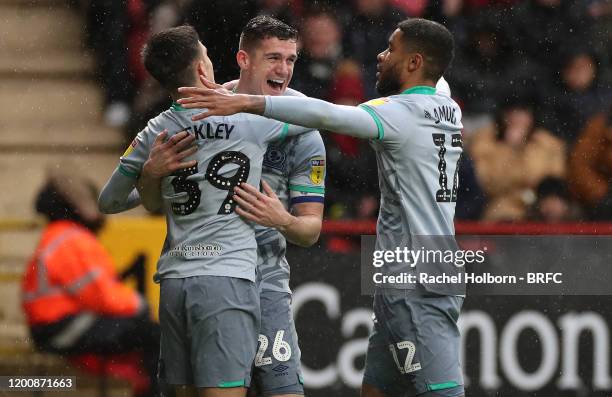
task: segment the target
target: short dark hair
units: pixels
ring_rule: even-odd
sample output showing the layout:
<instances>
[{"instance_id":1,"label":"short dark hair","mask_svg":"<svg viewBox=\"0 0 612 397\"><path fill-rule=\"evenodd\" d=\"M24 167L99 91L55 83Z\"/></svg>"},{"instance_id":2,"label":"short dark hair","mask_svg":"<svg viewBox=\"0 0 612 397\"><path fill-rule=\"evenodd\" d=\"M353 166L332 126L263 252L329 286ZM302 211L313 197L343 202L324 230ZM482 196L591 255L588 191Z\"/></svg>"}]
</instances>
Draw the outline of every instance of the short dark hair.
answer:
<instances>
[{"instance_id":1,"label":"short dark hair","mask_svg":"<svg viewBox=\"0 0 612 397\"><path fill-rule=\"evenodd\" d=\"M277 38L280 40L292 40L297 41L298 37L298 30L279 20L268 16L258 16L251 19L243 29L240 38L239 49L247 51L254 49L263 40L269 38Z\"/></svg>"},{"instance_id":2,"label":"short dark hair","mask_svg":"<svg viewBox=\"0 0 612 397\"><path fill-rule=\"evenodd\" d=\"M201 54L200 41L198 34L192 26L185 25L182 26L166 29L155 34L150 38L142 52L143 60L146 70L165 88L171 91L183 86L192 84L194 74L192 68L193 61L197 59Z\"/></svg>"},{"instance_id":3,"label":"short dark hair","mask_svg":"<svg viewBox=\"0 0 612 397\"><path fill-rule=\"evenodd\" d=\"M405 20L399 23L398 28L402 31L404 40L409 50L418 52L423 55L425 63L424 77L437 81L444 73L450 64L454 56L454 40L452 35L449 30L439 23L430 20L419 18L415 18Z\"/></svg>"}]
</instances>

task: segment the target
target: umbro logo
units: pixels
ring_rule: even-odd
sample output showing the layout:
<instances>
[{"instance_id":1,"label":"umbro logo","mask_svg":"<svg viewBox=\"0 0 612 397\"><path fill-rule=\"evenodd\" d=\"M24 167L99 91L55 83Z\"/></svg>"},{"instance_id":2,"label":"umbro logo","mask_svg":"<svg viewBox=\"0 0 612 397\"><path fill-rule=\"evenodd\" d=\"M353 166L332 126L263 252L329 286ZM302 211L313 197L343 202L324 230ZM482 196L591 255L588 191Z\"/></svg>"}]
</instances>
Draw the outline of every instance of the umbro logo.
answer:
<instances>
[{"instance_id":1,"label":"umbro logo","mask_svg":"<svg viewBox=\"0 0 612 397\"><path fill-rule=\"evenodd\" d=\"M290 368L282 364L280 364L271 370L278 372L283 372Z\"/></svg>"}]
</instances>

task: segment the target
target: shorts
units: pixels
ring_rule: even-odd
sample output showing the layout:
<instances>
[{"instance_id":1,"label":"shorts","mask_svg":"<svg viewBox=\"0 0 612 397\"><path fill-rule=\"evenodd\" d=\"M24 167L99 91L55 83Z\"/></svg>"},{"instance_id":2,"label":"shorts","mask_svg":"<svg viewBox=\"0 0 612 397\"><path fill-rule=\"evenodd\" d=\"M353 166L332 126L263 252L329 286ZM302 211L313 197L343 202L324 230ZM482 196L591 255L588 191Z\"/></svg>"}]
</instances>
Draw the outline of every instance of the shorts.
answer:
<instances>
[{"instance_id":1,"label":"shorts","mask_svg":"<svg viewBox=\"0 0 612 397\"><path fill-rule=\"evenodd\" d=\"M301 356L291 308L291 294L284 292L280 292L265 290L260 293L261 305L261 325L258 348L254 366L253 382L260 395L269 396L288 394L304 394L303 382L301 374L300 361Z\"/></svg>"},{"instance_id":2,"label":"shorts","mask_svg":"<svg viewBox=\"0 0 612 397\"><path fill-rule=\"evenodd\" d=\"M160 303L159 314L161 330L161 341L159 371L159 378L170 385L192 385L199 388L208 387L249 387L251 378L252 364L257 350L257 337L260 325L260 315L259 296L255 283L245 279L215 276L198 276L180 279L162 279L160 289Z\"/></svg>"},{"instance_id":3,"label":"shorts","mask_svg":"<svg viewBox=\"0 0 612 397\"><path fill-rule=\"evenodd\" d=\"M428 295L418 290L398 290L388 293L377 291L374 297L374 307L375 319L374 329L369 339L364 378L364 383L374 386L389 396L417 395L454 397L464 395L463 379L460 361L460 346L461 340L457 322L464 298L456 296Z\"/></svg>"}]
</instances>

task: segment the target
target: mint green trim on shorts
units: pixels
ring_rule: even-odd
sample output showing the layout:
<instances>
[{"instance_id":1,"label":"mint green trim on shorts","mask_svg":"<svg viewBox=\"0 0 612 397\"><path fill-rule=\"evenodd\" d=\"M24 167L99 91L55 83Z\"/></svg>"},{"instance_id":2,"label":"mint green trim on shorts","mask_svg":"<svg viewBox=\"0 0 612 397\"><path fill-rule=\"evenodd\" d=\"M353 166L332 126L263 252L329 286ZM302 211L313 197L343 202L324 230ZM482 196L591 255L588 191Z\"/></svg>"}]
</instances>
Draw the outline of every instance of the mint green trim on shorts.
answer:
<instances>
[{"instance_id":1,"label":"mint green trim on shorts","mask_svg":"<svg viewBox=\"0 0 612 397\"><path fill-rule=\"evenodd\" d=\"M325 188L321 187L308 186L302 185L290 185L289 184L288 189L292 191L296 191L306 193L310 193L325 194Z\"/></svg>"},{"instance_id":2,"label":"mint green trim on shorts","mask_svg":"<svg viewBox=\"0 0 612 397\"><path fill-rule=\"evenodd\" d=\"M221 388L227 388L244 387L245 385L245 381L244 379L242 380L227 382L223 382L219 383L218 387Z\"/></svg>"},{"instance_id":3,"label":"mint green trim on shorts","mask_svg":"<svg viewBox=\"0 0 612 397\"><path fill-rule=\"evenodd\" d=\"M139 174L131 171L127 169L121 165L118 166L118 171L125 176L133 178L138 178L139 176Z\"/></svg>"},{"instance_id":4,"label":"mint green trim on shorts","mask_svg":"<svg viewBox=\"0 0 612 397\"><path fill-rule=\"evenodd\" d=\"M378 140L382 140L384 137L384 128L382 123L380 119L373 109L368 106L364 104L362 104L358 106L366 111L367 111L374 120L376 124L378 131Z\"/></svg>"},{"instance_id":5,"label":"mint green trim on shorts","mask_svg":"<svg viewBox=\"0 0 612 397\"><path fill-rule=\"evenodd\" d=\"M453 381L449 381L449 382L440 383L436 384L428 384L427 387L429 391L435 391L447 389L460 386L459 384Z\"/></svg>"}]
</instances>

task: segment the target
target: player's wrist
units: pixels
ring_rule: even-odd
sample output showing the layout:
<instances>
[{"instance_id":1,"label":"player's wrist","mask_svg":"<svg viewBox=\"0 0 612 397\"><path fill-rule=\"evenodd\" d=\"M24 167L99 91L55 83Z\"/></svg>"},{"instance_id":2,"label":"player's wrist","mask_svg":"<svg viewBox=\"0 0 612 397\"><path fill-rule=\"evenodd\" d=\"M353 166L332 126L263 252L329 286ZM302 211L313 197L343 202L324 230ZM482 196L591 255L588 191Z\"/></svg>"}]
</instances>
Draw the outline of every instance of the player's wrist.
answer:
<instances>
[{"instance_id":1,"label":"player's wrist","mask_svg":"<svg viewBox=\"0 0 612 397\"><path fill-rule=\"evenodd\" d=\"M291 228L294 223L298 221L298 218L294 216L287 212L284 215L275 227L278 231L284 234Z\"/></svg>"},{"instance_id":2,"label":"player's wrist","mask_svg":"<svg viewBox=\"0 0 612 397\"><path fill-rule=\"evenodd\" d=\"M265 97L260 95L244 95L243 106L242 111L246 113L256 114L261 115L265 112Z\"/></svg>"},{"instance_id":3,"label":"player's wrist","mask_svg":"<svg viewBox=\"0 0 612 397\"><path fill-rule=\"evenodd\" d=\"M162 175L158 175L158 173L155 167L151 161L151 159L148 159L144 164L143 166L142 175L143 178L152 179L160 179Z\"/></svg>"}]
</instances>

